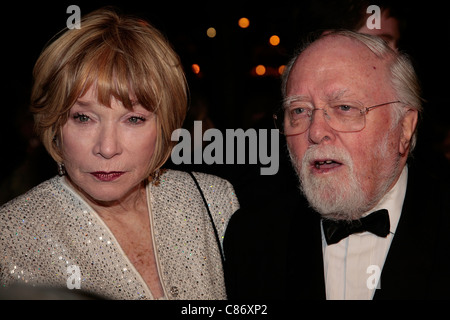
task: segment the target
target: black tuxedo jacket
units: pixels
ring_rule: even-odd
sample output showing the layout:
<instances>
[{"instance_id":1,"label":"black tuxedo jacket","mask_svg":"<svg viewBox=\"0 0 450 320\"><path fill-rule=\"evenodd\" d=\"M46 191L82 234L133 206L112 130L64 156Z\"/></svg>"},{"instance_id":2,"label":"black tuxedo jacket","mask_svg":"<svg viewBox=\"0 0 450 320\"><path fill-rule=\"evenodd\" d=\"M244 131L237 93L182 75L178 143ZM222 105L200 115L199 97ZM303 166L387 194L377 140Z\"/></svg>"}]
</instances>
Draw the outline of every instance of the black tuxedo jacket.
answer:
<instances>
[{"instance_id":1,"label":"black tuxedo jacket","mask_svg":"<svg viewBox=\"0 0 450 320\"><path fill-rule=\"evenodd\" d=\"M325 299L325 291L319 215L310 209L298 189L292 188L291 192L286 193L281 197L251 208L242 208L234 214L228 226L224 242L226 264L225 273L229 299ZM450 196L449 189L435 180L418 175L418 171L410 167L408 177L407 189L400 220L381 275L380 288L376 290L374 299L450 299Z\"/></svg>"}]
</instances>

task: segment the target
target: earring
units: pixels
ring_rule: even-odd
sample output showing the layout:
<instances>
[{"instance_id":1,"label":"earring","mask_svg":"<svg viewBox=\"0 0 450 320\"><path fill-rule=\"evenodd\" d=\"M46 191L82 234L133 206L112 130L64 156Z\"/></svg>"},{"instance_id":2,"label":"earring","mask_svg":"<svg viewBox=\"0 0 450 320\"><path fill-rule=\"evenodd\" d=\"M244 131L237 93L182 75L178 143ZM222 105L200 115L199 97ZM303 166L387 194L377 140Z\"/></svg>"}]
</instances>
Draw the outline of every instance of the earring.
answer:
<instances>
[{"instance_id":1,"label":"earring","mask_svg":"<svg viewBox=\"0 0 450 320\"><path fill-rule=\"evenodd\" d=\"M167 170L166 168L162 169L158 168L151 174L150 174L149 178L149 182L152 182L155 186L159 186L160 182L160 178Z\"/></svg>"},{"instance_id":2,"label":"earring","mask_svg":"<svg viewBox=\"0 0 450 320\"><path fill-rule=\"evenodd\" d=\"M66 172L65 169L64 164L62 163L58 163L58 175L60 176L64 176Z\"/></svg>"}]
</instances>

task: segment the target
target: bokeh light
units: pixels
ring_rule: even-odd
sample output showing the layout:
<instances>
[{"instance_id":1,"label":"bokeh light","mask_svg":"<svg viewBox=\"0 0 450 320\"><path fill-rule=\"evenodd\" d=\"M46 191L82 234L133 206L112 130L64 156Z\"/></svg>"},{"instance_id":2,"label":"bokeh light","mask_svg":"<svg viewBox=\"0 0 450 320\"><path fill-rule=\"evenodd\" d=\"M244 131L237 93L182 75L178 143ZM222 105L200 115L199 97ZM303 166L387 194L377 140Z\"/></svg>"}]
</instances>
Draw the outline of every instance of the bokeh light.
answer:
<instances>
[{"instance_id":1,"label":"bokeh light","mask_svg":"<svg viewBox=\"0 0 450 320\"><path fill-rule=\"evenodd\" d=\"M269 40L269 42L272 46L276 46L280 44L280 40L279 36L275 35L272 35Z\"/></svg>"},{"instance_id":2,"label":"bokeh light","mask_svg":"<svg viewBox=\"0 0 450 320\"><path fill-rule=\"evenodd\" d=\"M245 17L243 17L239 19L238 24L241 28L245 28L244 29L249 27L250 23L249 19Z\"/></svg>"},{"instance_id":3,"label":"bokeh light","mask_svg":"<svg viewBox=\"0 0 450 320\"><path fill-rule=\"evenodd\" d=\"M194 74L199 74L200 72L200 66L197 64L192 64L191 68Z\"/></svg>"},{"instance_id":4,"label":"bokeh light","mask_svg":"<svg viewBox=\"0 0 450 320\"><path fill-rule=\"evenodd\" d=\"M206 34L207 32L207 36L210 38L214 38L215 37L217 33L215 28L211 27L209 29L208 27Z\"/></svg>"},{"instance_id":5,"label":"bokeh light","mask_svg":"<svg viewBox=\"0 0 450 320\"><path fill-rule=\"evenodd\" d=\"M258 76L263 76L266 72L266 67L263 65L258 65L257 67L256 65L255 71Z\"/></svg>"}]
</instances>

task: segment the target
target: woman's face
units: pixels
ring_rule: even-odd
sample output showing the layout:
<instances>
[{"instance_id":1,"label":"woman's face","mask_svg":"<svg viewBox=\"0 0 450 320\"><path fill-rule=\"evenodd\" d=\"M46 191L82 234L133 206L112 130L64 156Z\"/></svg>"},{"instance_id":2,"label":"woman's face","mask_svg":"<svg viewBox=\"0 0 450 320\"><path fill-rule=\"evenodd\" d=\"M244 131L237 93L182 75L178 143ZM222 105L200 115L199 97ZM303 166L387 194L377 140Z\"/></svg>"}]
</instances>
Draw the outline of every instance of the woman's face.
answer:
<instances>
[{"instance_id":1,"label":"woman's face","mask_svg":"<svg viewBox=\"0 0 450 320\"><path fill-rule=\"evenodd\" d=\"M70 181L90 200L99 204L118 203L131 199L139 191L142 181L147 178L147 170L155 148L157 131L155 115L137 102L132 110L127 110L120 101L112 98L110 108L98 102L96 89L93 85L71 108L68 120L62 128L62 141L61 145L65 168Z\"/></svg>"}]
</instances>

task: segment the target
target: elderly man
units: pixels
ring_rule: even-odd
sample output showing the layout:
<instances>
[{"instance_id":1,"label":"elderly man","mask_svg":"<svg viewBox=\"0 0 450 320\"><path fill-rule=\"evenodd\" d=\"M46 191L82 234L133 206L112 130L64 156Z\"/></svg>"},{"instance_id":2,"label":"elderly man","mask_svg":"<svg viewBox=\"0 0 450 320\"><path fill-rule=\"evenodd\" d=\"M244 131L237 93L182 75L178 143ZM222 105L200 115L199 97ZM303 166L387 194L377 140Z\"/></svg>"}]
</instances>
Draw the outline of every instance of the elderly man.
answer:
<instances>
[{"instance_id":1,"label":"elderly man","mask_svg":"<svg viewBox=\"0 0 450 320\"><path fill-rule=\"evenodd\" d=\"M434 182L417 178L418 171L407 165L407 159L415 144L416 127L421 106L418 83L413 69L408 59L377 38L349 31L330 32L309 44L288 64L283 85L284 102L282 110L276 117L280 130L286 137L289 154L298 176L303 197L295 190L281 199L273 199L257 208L241 209L230 222L225 240L229 298L317 299L430 298L450 297L450 247L449 226L450 214L449 193Z\"/></svg>"}]
</instances>

